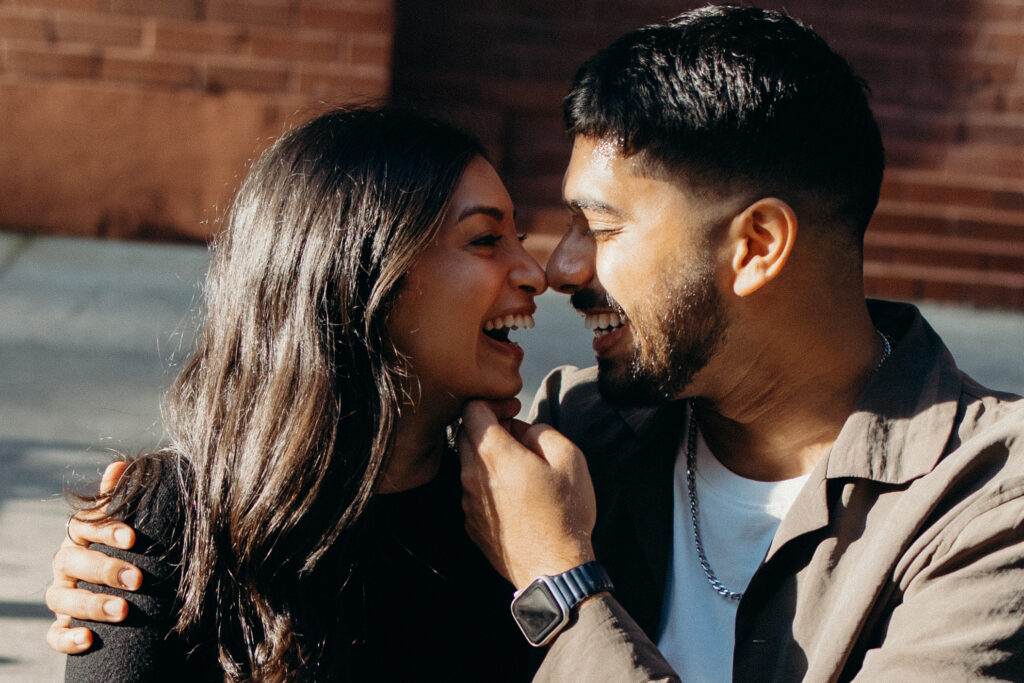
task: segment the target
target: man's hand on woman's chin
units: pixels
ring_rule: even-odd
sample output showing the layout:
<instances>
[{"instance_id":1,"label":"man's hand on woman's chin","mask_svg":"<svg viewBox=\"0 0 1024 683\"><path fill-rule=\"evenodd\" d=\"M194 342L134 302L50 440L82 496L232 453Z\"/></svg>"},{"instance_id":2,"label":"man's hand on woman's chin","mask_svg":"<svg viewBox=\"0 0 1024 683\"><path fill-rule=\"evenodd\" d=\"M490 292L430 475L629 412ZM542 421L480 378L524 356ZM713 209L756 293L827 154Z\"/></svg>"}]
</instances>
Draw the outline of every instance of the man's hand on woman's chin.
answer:
<instances>
[{"instance_id":1,"label":"man's hand on woman's chin","mask_svg":"<svg viewBox=\"0 0 1024 683\"><path fill-rule=\"evenodd\" d=\"M46 592L46 604L57 616L46 634L47 644L56 651L69 654L82 653L92 645L92 632L85 627L70 628L71 618L90 621L119 622L126 618L129 609L126 601L119 597L94 593L76 587L79 580L131 591L137 590L142 584L142 575L138 567L88 548L91 543L100 543L122 549L130 549L135 541L134 529L123 523L114 521L92 522L76 516L69 521L66 536L53 559L53 582ZM104 492L111 491L128 465L123 460L109 464L102 478L100 490Z\"/></svg>"}]
</instances>

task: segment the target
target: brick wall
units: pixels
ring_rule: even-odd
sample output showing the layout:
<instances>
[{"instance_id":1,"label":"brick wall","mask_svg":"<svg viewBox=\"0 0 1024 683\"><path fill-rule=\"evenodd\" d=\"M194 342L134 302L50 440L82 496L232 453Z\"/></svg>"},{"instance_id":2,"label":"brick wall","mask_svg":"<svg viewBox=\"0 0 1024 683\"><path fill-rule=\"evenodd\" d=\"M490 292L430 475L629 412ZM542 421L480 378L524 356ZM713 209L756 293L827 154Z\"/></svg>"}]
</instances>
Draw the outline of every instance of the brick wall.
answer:
<instances>
[{"instance_id":1,"label":"brick wall","mask_svg":"<svg viewBox=\"0 0 1024 683\"><path fill-rule=\"evenodd\" d=\"M205 238L215 211L227 203L250 158L288 125L316 111L317 101L385 97L389 86L393 15L392 0L0 0L0 228L124 237Z\"/></svg>"},{"instance_id":2,"label":"brick wall","mask_svg":"<svg viewBox=\"0 0 1024 683\"><path fill-rule=\"evenodd\" d=\"M1024 309L1024 0L789 0L785 7L821 32L874 87L873 107L879 119L888 152L888 167L881 203L866 240L867 290L872 295L971 302L981 305ZM549 247L566 220L558 200L568 147L561 128L559 104L575 69L587 56L626 30L705 2L584 0L568 4L538 0L401 0L397 3L393 93L398 100L424 103L478 132L490 146L516 200L524 223L544 237L532 243Z\"/></svg>"},{"instance_id":3,"label":"brick wall","mask_svg":"<svg viewBox=\"0 0 1024 683\"><path fill-rule=\"evenodd\" d=\"M394 100L426 106L476 131L489 146L542 256L565 225L558 192L568 153L558 106L577 64L625 30L670 16L700 0L577 0L567 3L533 0L0 0L0 228L111 236L204 238L214 209L224 206L251 156L286 126L316 111L318 101L384 96L391 80ZM963 301L1024 309L1024 0L791 0L784 5L824 34L871 84L890 160L882 200L866 241L867 290L876 295Z\"/></svg>"}]
</instances>

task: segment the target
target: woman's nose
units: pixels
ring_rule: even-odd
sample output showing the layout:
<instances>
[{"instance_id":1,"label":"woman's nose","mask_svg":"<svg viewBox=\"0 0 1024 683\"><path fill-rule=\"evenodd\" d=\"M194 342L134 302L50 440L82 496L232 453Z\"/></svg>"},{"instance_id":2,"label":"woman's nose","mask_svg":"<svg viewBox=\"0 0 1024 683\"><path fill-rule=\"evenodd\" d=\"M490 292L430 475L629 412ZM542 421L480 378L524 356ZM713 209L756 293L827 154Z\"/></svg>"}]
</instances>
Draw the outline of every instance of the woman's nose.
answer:
<instances>
[{"instance_id":1,"label":"woman's nose","mask_svg":"<svg viewBox=\"0 0 1024 683\"><path fill-rule=\"evenodd\" d=\"M515 266L510 273L510 278L513 286L535 295L542 293L548 288L544 270L530 253L524 248L520 247Z\"/></svg>"},{"instance_id":2,"label":"woman's nose","mask_svg":"<svg viewBox=\"0 0 1024 683\"><path fill-rule=\"evenodd\" d=\"M566 294L571 294L584 287L594 279L594 271L595 246L592 240L586 238L571 227L562 238L548 260L546 273L549 286L556 291Z\"/></svg>"}]
</instances>

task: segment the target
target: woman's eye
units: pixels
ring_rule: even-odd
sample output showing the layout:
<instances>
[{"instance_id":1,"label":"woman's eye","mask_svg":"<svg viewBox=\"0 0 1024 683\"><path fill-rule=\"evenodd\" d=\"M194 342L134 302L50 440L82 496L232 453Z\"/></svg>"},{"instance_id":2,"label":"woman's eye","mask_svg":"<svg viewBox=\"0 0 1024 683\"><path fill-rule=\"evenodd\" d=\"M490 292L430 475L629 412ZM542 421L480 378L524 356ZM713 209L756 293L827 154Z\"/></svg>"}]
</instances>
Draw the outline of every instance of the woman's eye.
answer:
<instances>
[{"instance_id":1,"label":"woman's eye","mask_svg":"<svg viewBox=\"0 0 1024 683\"><path fill-rule=\"evenodd\" d=\"M475 238L470 244L474 246L494 246L502 239L501 235L488 234Z\"/></svg>"},{"instance_id":2,"label":"woman's eye","mask_svg":"<svg viewBox=\"0 0 1024 683\"><path fill-rule=\"evenodd\" d=\"M524 233L516 235L517 239L520 243L524 242L527 240L528 234Z\"/></svg>"}]
</instances>

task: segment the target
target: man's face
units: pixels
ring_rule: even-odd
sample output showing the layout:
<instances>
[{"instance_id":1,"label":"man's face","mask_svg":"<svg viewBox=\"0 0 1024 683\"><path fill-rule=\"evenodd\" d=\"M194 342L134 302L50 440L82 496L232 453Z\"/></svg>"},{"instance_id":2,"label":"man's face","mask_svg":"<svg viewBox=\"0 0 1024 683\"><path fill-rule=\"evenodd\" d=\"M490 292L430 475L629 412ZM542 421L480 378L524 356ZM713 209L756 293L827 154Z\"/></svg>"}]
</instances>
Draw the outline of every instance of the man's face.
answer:
<instances>
[{"instance_id":1,"label":"man's face","mask_svg":"<svg viewBox=\"0 0 1024 683\"><path fill-rule=\"evenodd\" d=\"M710 208L671 182L640 175L634 158L624 157L613 141L577 137L564 181L563 196L572 216L569 229L548 262L547 273L550 287L572 295L572 303L586 318L587 327L596 331L593 346L598 361L600 390L607 401L623 405L639 405L692 394L694 376L707 365L728 327L716 284L711 227L721 216L713 217Z\"/></svg>"}]
</instances>

